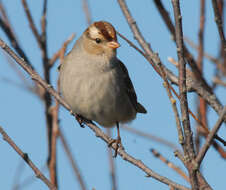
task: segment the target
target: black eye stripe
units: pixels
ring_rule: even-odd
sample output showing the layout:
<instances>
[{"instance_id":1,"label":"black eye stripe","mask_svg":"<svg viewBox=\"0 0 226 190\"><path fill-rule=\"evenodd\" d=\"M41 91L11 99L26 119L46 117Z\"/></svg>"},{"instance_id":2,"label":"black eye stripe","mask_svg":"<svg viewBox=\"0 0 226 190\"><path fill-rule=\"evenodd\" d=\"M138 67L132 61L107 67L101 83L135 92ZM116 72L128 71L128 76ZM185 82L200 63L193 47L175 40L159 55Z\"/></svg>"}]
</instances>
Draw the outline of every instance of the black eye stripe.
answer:
<instances>
[{"instance_id":1,"label":"black eye stripe","mask_svg":"<svg viewBox=\"0 0 226 190\"><path fill-rule=\"evenodd\" d=\"M96 43L100 43L101 41L101 39L99 38L97 38L95 39Z\"/></svg>"}]
</instances>

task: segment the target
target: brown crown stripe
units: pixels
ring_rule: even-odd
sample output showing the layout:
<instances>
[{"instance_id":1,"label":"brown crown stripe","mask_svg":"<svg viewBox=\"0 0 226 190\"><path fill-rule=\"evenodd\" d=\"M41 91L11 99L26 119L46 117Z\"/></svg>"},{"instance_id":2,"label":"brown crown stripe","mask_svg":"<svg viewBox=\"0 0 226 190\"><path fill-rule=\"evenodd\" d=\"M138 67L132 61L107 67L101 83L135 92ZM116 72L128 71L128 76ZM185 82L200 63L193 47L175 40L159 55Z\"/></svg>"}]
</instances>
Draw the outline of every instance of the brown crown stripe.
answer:
<instances>
[{"instance_id":1,"label":"brown crown stripe","mask_svg":"<svg viewBox=\"0 0 226 190\"><path fill-rule=\"evenodd\" d=\"M99 22L95 22L94 25L101 33L106 39L106 40L110 41L115 40L113 41L117 41L116 32L114 28L111 24L106 22L101 21Z\"/></svg>"}]
</instances>

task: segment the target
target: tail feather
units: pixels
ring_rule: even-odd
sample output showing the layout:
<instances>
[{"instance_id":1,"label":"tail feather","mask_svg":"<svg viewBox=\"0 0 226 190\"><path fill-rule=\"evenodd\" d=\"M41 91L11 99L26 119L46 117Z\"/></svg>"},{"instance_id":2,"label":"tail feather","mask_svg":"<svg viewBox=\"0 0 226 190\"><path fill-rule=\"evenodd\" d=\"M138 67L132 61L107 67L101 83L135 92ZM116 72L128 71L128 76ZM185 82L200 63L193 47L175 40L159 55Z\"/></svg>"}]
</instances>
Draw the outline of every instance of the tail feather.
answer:
<instances>
[{"instance_id":1,"label":"tail feather","mask_svg":"<svg viewBox=\"0 0 226 190\"><path fill-rule=\"evenodd\" d=\"M145 113L143 114L147 113L147 110L143 107L145 106L141 105L138 101L137 104L137 112L141 113Z\"/></svg>"}]
</instances>

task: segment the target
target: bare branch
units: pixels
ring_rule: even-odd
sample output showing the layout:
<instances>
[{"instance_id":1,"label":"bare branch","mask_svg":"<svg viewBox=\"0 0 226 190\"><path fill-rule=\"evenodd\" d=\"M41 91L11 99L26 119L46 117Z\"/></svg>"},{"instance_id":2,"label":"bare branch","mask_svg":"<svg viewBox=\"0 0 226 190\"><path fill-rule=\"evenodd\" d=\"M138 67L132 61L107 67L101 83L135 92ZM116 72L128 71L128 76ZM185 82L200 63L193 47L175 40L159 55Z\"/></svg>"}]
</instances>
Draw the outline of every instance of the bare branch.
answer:
<instances>
[{"instance_id":1,"label":"bare branch","mask_svg":"<svg viewBox=\"0 0 226 190\"><path fill-rule=\"evenodd\" d=\"M37 178L38 178L42 181L52 190L56 190L56 187L52 184L51 183L42 173L35 165L30 159L27 153L22 152L21 150L13 141L7 134L1 126L0 127L0 132L2 135L4 140L19 154L34 172Z\"/></svg>"},{"instance_id":2,"label":"bare branch","mask_svg":"<svg viewBox=\"0 0 226 190\"><path fill-rule=\"evenodd\" d=\"M73 157L69 147L68 143L67 143L62 131L62 130L57 131L59 132L59 137L62 143L63 147L70 162L75 175L79 183L81 190L87 190L87 189L84 179L83 179L80 171L76 163L74 158Z\"/></svg>"},{"instance_id":3,"label":"bare branch","mask_svg":"<svg viewBox=\"0 0 226 190\"><path fill-rule=\"evenodd\" d=\"M129 40L123 35L121 33L117 32L118 35L123 39L132 47L136 50L147 59L147 60L153 67L158 74L163 78L162 74L163 73L159 71L159 68L154 65L150 59L150 57L146 54L133 43ZM188 75L186 79L186 83L187 91L192 91L195 89L200 89L202 88L200 82L196 81L192 75L193 74L189 71L191 74ZM166 75L169 80L173 83L178 85L178 78L168 69L160 62L159 62L156 64L161 64L162 69L161 69ZM203 127L208 131L208 129L193 113L189 108L189 112L194 119ZM169 87L173 92L179 100L179 96L177 93L169 83ZM169 58L169 61L176 65L178 68L178 63L171 58ZM213 99L211 97L207 96L211 103L213 102L214 105ZM226 144L221 138L217 139L219 140L224 144ZM202 90L201 90L202 92L204 91ZM215 137L218 138L218 136ZM203 94L205 93L200 93ZM204 97L206 97L205 95Z\"/></svg>"},{"instance_id":4,"label":"bare branch","mask_svg":"<svg viewBox=\"0 0 226 190\"><path fill-rule=\"evenodd\" d=\"M57 187L57 170L56 162L57 164L56 155L56 148L58 133L59 128L58 121L58 119L59 103L60 102L56 101L56 105L53 107L52 108L50 112L51 112L53 120L52 121L52 130L51 149L51 154L49 162L49 167L50 177L52 184L53 184Z\"/></svg>"},{"instance_id":5,"label":"bare branch","mask_svg":"<svg viewBox=\"0 0 226 190\"><path fill-rule=\"evenodd\" d=\"M2 3L0 0L0 10L2 13L4 18L2 19L0 16L0 26L4 32L6 36L9 40L12 46L15 50L20 56L21 57L33 68L33 67L30 62L28 58L20 45L18 41L14 32L13 31L10 23L4 8Z\"/></svg>"},{"instance_id":6,"label":"bare branch","mask_svg":"<svg viewBox=\"0 0 226 190\"><path fill-rule=\"evenodd\" d=\"M200 25L198 34L199 44L198 53L197 64L201 72L202 75L203 71L203 66L204 48L204 35L205 17L205 0L201 0L200 3L201 3L200 8ZM208 128L207 121L207 117L206 113L207 107L205 100L203 98L199 97L199 104L197 108L198 112L199 114L200 112L200 118L203 124Z\"/></svg>"},{"instance_id":7,"label":"bare branch","mask_svg":"<svg viewBox=\"0 0 226 190\"><path fill-rule=\"evenodd\" d=\"M23 170L24 172L25 165L23 160L20 160L17 167L13 178L14 178L13 181L13 183L12 190L17 190L19 186L20 179L22 175ZM32 176L33 178L33 175Z\"/></svg>"},{"instance_id":8,"label":"bare branch","mask_svg":"<svg viewBox=\"0 0 226 190\"><path fill-rule=\"evenodd\" d=\"M109 167L111 179L112 184L112 188L110 189L115 190L119 189L117 187L116 175L116 171L115 162L112 155L112 149L108 148L107 147L109 163L110 169ZM111 137L111 131L108 127L107 130L107 135Z\"/></svg>"},{"instance_id":9,"label":"bare branch","mask_svg":"<svg viewBox=\"0 0 226 190\"><path fill-rule=\"evenodd\" d=\"M74 39L75 35L76 34L72 34L63 44L61 48L55 53L49 61L49 67L52 67L56 61L60 56L61 52L64 51L65 52L67 47L72 40Z\"/></svg>"},{"instance_id":10,"label":"bare branch","mask_svg":"<svg viewBox=\"0 0 226 190\"><path fill-rule=\"evenodd\" d=\"M158 143L173 149L174 150L178 149L178 147L174 144L169 141L166 140L166 139L159 137L153 135L149 133L143 132L139 130L123 125L121 125L121 128L129 132L140 136L150 140Z\"/></svg>"},{"instance_id":11,"label":"bare branch","mask_svg":"<svg viewBox=\"0 0 226 190\"><path fill-rule=\"evenodd\" d=\"M226 86L226 82L221 80L217 77L216 76L213 80L214 83L220 85L224 86L225 88Z\"/></svg>"},{"instance_id":12,"label":"bare branch","mask_svg":"<svg viewBox=\"0 0 226 190\"><path fill-rule=\"evenodd\" d=\"M217 67L220 68L220 61L219 60L208 53L204 52L204 56L210 61L215 64L216 64ZM192 41L190 39L186 37L184 37L184 40L189 46L198 51L199 49L198 45L197 45Z\"/></svg>"},{"instance_id":13,"label":"bare branch","mask_svg":"<svg viewBox=\"0 0 226 190\"><path fill-rule=\"evenodd\" d=\"M182 177L189 183L190 183L190 181L188 177L184 171L182 169L175 165L171 162L168 160L163 156L156 150L154 149L150 149L150 150L155 157L159 159L163 162L170 168L171 168L176 172Z\"/></svg>"},{"instance_id":14,"label":"bare branch","mask_svg":"<svg viewBox=\"0 0 226 190\"><path fill-rule=\"evenodd\" d=\"M220 10L219 12L216 0L212 0L212 4L214 12L215 17L215 21L217 25L218 31L220 36L221 42L223 46L224 52L226 55L226 40L224 34L222 20L220 14Z\"/></svg>"},{"instance_id":15,"label":"bare branch","mask_svg":"<svg viewBox=\"0 0 226 190\"><path fill-rule=\"evenodd\" d=\"M60 96L52 87L48 84L23 60L19 57L7 46L5 42L0 39L0 45L4 51L8 53L26 72L30 75L33 80L43 86L51 95L55 97L57 101L59 101L61 105L62 105L69 111L74 115L75 115L72 111L69 106ZM174 182L167 178L160 175L153 171L145 165L142 161L138 160L126 153L123 149L119 148L118 151L118 155L119 155L125 160L144 171L147 175L165 184L170 185L178 189L183 190L187 190L189 189L185 187ZM94 132L96 136L101 138L104 141L109 144L109 143L113 140L109 137L101 130L95 125L91 122L87 121L85 121L86 125ZM116 145L114 144L113 143L111 147L115 150L116 150Z\"/></svg>"},{"instance_id":16,"label":"bare branch","mask_svg":"<svg viewBox=\"0 0 226 190\"><path fill-rule=\"evenodd\" d=\"M89 7L88 0L82 0L83 8L83 9L86 19L88 27L92 22L90 11Z\"/></svg>"},{"instance_id":17,"label":"bare branch","mask_svg":"<svg viewBox=\"0 0 226 190\"><path fill-rule=\"evenodd\" d=\"M206 100L207 102L218 114L219 115L223 109L223 107L220 102L216 96L212 91L212 90L206 82L201 73L192 55L184 45L184 54L193 72L196 79L195 81L199 83L194 83L192 84L193 88L197 93L200 96ZM154 2L159 11L162 17L164 22L168 28L173 38L175 42L175 29L173 24L169 16L167 16L168 14L161 1L162 0L154 0Z\"/></svg>"},{"instance_id":18,"label":"bare branch","mask_svg":"<svg viewBox=\"0 0 226 190\"><path fill-rule=\"evenodd\" d=\"M28 20L29 22L30 27L33 33L40 48L42 47L42 45L41 38L35 25L31 14L27 4L26 0L22 0L22 4Z\"/></svg>"},{"instance_id":19,"label":"bare branch","mask_svg":"<svg viewBox=\"0 0 226 190\"><path fill-rule=\"evenodd\" d=\"M209 134L207 138L205 143L197 156L196 159L197 168L199 168L202 161L206 153L210 146L215 134L216 134L224 120L224 118L226 114L226 106L225 106L221 114L220 115L220 116L215 125Z\"/></svg>"},{"instance_id":20,"label":"bare branch","mask_svg":"<svg viewBox=\"0 0 226 190\"><path fill-rule=\"evenodd\" d=\"M164 69L159 61L159 65L160 71L164 81L164 87L166 88L167 94L171 103L173 109L174 115L176 122L177 129L178 133L178 138L179 142L182 146L184 151L185 151L184 136L182 129L181 123L178 110L177 111L176 101L173 97L170 89L169 83L166 77L166 75L164 71Z\"/></svg>"},{"instance_id":21,"label":"bare branch","mask_svg":"<svg viewBox=\"0 0 226 190\"><path fill-rule=\"evenodd\" d=\"M213 147L220 155L223 159L226 159L226 151L224 151L224 148L220 146L217 142L213 140L212 143ZM198 127L198 130L200 134L201 135L205 137L205 140L207 138L209 133L207 135L206 131L203 130L203 128Z\"/></svg>"},{"instance_id":22,"label":"bare branch","mask_svg":"<svg viewBox=\"0 0 226 190\"><path fill-rule=\"evenodd\" d=\"M188 110L188 106L186 90L186 65L184 55L183 35L182 26L182 17L180 11L180 7L179 0L172 0L175 22L176 25L175 30L176 43L177 47L177 51L179 67L179 82L180 100L180 104L182 119L183 126L185 139L185 146L186 148L184 150L185 156L189 156L188 157L191 162L195 157L195 152L193 142L192 133L190 125L189 115ZM192 189L197 190L199 189L198 184L197 173L193 169L188 167L189 175L191 180L190 181L192 188Z\"/></svg>"}]
</instances>

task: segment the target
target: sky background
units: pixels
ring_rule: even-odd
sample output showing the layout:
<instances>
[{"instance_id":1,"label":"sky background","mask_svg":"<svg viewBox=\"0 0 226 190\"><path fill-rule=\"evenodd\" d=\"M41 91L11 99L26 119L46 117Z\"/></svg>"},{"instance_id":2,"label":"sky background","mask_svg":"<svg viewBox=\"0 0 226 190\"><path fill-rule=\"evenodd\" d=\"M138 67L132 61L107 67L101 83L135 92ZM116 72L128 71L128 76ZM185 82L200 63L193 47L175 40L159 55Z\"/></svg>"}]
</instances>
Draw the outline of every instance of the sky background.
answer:
<instances>
[{"instance_id":1,"label":"sky background","mask_svg":"<svg viewBox=\"0 0 226 190\"><path fill-rule=\"evenodd\" d=\"M47 158L47 140L44 113L44 106L36 96L23 89L23 84L7 61L5 54L1 50L0 61L0 124L8 134L24 152L28 153L32 161L40 168L44 168ZM146 107L148 114L144 115L137 115L137 119L130 123L130 127L161 137L174 143L180 148L177 141L177 134L173 112L161 79L145 59L125 42L118 37L121 46L118 50L118 56L128 68L130 76L136 90L139 101ZM65 109L60 108L60 126L65 134L75 159L80 168L88 189L104 190L111 189L111 182L106 143L96 137L88 127L81 129L75 120ZM72 33L76 33L76 38L68 48L68 52L76 40L87 27L85 16L82 7L82 0L70 0L64 1L48 1L47 22L48 53L50 58L61 47L63 43ZM177 74L176 69L166 60L170 56L177 60L176 47L170 38L170 34L164 24L152 0L135 1L127 0L128 7L146 39L151 45L155 52L158 52L163 63ZM171 161L184 169L183 165L174 156L173 150L157 143L132 134L122 129L121 132L122 142L127 152L136 158L141 160L154 171L179 183L188 186L186 182L178 175L150 153L150 148L154 148ZM42 66L41 53L31 31L20 1L10 0L2 0L19 41L38 73L42 75ZM120 190L127 189L133 190L140 189L152 189L169 190L167 186L151 178L146 178L145 173L128 163L118 156L115 160L116 166L117 182ZM112 0L104 1L89 0L89 4L93 21L104 20L112 23L118 31L137 44L116 1ZM1 157L0 162L0 189L11 190L13 186L16 171L23 161L11 147L0 138ZM213 189L222 189L226 186L225 179L226 163L213 148L210 148L202 164L202 172ZM181 0L181 7L184 35L196 43L198 39L199 13L199 1L195 0L186 1ZM59 186L61 190L79 189L79 186L59 140L57 148ZM215 24L211 1L206 0L205 51L214 56L218 56L219 40L218 32ZM42 1L27 1L36 25L40 29L40 18L42 11ZM213 64L204 59L204 71L206 80L211 84L214 68ZM48 189L43 182L34 178L30 185L24 186L22 190L39 189ZM218 117L211 107L208 111L208 124L212 128ZM21 183L28 177L33 175L33 171L25 164L20 177ZM223 105L226 105L225 89L217 88L216 92ZM51 71L51 81L55 87L58 74L57 69L58 61ZM196 107L196 97L190 92L189 96L189 106L195 113ZM173 19L171 1L163 0L164 4ZM224 124L218 134L226 140L226 130ZM0 37L9 44L5 35L0 29ZM192 128L194 132L195 122L191 117ZM116 129L112 129L112 133L116 136ZM196 52L191 49L192 53L197 56ZM30 77L25 75L30 82ZM47 171L43 170L47 176Z\"/></svg>"}]
</instances>

